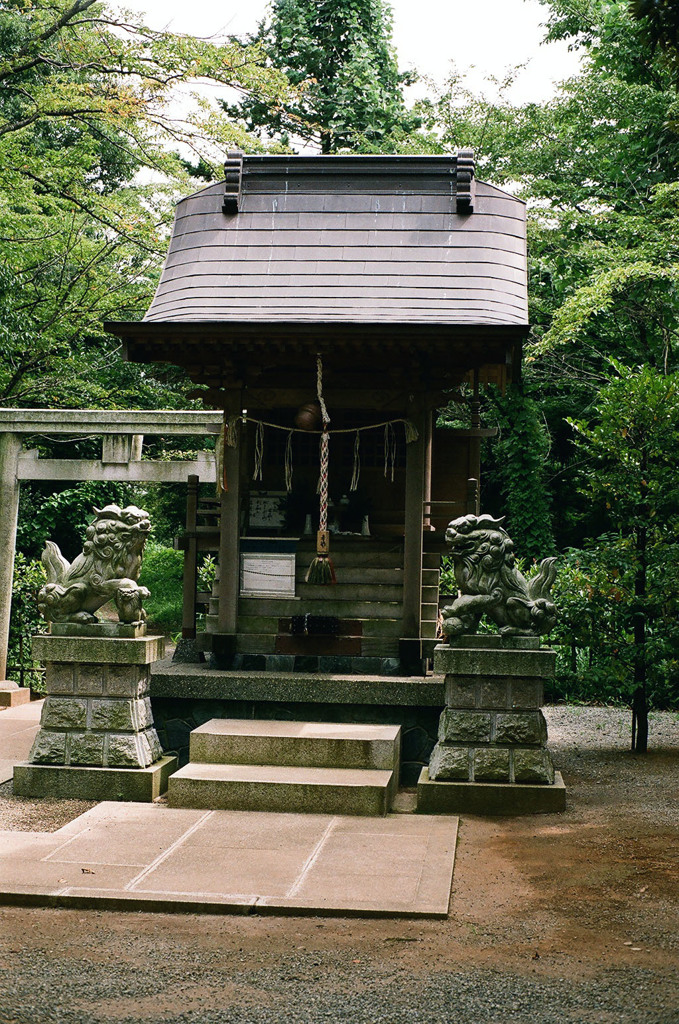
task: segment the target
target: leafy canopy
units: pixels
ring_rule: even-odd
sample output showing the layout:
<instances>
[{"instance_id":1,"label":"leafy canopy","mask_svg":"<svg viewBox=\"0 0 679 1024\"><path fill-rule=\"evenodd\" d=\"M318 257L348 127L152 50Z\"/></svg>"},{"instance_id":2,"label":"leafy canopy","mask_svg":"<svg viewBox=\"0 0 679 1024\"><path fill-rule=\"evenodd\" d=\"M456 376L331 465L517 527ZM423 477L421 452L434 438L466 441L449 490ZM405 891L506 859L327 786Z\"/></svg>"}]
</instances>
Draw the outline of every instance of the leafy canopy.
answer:
<instances>
[{"instance_id":1,"label":"leafy canopy","mask_svg":"<svg viewBox=\"0 0 679 1024\"><path fill-rule=\"evenodd\" d=\"M139 371L116 368L115 345L102 337L102 320L140 317L148 302L166 246L166 227L174 198L192 189L176 151L178 144L211 159L219 154L214 145L229 146L240 140L240 132L223 117L176 94L176 88L207 79L245 91L256 90L272 102L290 96L290 86L278 70L266 66L262 50L231 41L223 45L151 30L130 15L117 14L96 0L37 0L28 7L17 0L0 0L0 333L0 402L30 405L125 405L131 389L146 390Z\"/></svg>"},{"instance_id":2,"label":"leafy canopy","mask_svg":"<svg viewBox=\"0 0 679 1024\"><path fill-rule=\"evenodd\" d=\"M265 139L280 138L287 144L292 137L317 146L326 154L343 151L394 152L418 126L419 120L406 109L402 87L410 82L411 75L399 73L391 39L392 27L391 11L382 0L274 0L269 18L247 42L263 47L272 66L279 68L299 91L291 103L273 104L264 96L247 96L241 104L228 107L229 113L242 120L246 128Z\"/></svg>"}]
</instances>

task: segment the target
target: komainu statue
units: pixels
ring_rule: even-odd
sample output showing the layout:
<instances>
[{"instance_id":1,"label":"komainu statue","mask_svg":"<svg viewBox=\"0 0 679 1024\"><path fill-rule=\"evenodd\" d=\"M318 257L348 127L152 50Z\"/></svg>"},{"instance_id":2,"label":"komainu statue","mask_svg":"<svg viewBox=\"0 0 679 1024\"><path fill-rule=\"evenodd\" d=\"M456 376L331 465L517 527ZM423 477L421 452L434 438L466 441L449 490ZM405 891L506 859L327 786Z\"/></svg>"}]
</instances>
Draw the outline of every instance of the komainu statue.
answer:
<instances>
[{"instance_id":1,"label":"komainu statue","mask_svg":"<svg viewBox=\"0 0 679 1024\"><path fill-rule=\"evenodd\" d=\"M38 594L38 608L47 621L92 624L98 621L94 613L109 600L114 600L121 622L136 625L142 624L147 617L141 602L150 592L136 583L141 568L143 551L151 526L147 513L133 505L123 509L113 503L101 509L95 509L95 519L87 529L82 553L70 564L55 543L47 541L41 559L47 573L48 581Z\"/></svg>"},{"instance_id":2,"label":"komainu statue","mask_svg":"<svg viewBox=\"0 0 679 1024\"><path fill-rule=\"evenodd\" d=\"M549 595L556 575L555 558L543 559L538 572L528 582L516 566L513 543L502 526L504 519L496 519L488 515L466 515L451 522L446 532L446 541L450 547L459 594L452 604L442 610L442 629L445 637L476 633L481 617L485 615L498 626L501 635L532 636L549 632L556 622L556 608Z\"/></svg>"}]
</instances>

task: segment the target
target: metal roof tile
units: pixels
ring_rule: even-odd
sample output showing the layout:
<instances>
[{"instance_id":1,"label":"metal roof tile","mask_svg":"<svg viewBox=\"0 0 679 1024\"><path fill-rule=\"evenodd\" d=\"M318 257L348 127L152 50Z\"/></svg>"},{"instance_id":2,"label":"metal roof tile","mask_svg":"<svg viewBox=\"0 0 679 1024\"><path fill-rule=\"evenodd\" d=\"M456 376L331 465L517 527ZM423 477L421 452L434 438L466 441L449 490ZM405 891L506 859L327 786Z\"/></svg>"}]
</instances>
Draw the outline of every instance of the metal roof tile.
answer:
<instances>
[{"instance_id":1,"label":"metal roof tile","mask_svg":"<svg viewBox=\"0 0 679 1024\"><path fill-rule=\"evenodd\" d=\"M474 213L455 212L455 157L244 157L239 212L227 215L222 212L224 183L215 183L179 203L169 251L158 289L145 319L149 322L305 320L402 321L522 325L527 323L526 225L524 203L486 183L477 182Z\"/></svg>"}]
</instances>

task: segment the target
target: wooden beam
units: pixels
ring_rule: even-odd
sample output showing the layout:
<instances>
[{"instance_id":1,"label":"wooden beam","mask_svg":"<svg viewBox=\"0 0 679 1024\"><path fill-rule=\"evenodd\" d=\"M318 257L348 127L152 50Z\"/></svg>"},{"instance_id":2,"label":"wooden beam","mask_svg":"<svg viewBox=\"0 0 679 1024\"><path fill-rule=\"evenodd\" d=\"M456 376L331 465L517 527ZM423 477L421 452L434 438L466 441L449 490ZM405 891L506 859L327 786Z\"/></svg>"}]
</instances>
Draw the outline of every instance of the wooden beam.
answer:
<instances>
[{"instance_id":1,"label":"wooden beam","mask_svg":"<svg viewBox=\"0 0 679 1024\"><path fill-rule=\"evenodd\" d=\"M196 598L197 576L197 549L196 526L199 477L195 473L188 476L186 519L187 543L184 551L183 592L182 617L182 639L196 639Z\"/></svg>"},{"instance_id":2,"label":"wooden beam","mask_svg":"<svg viewBox=\"0 0 679 1024\"><path fill-rule=\"evenodd\" d=\"M418 430L418 440L406 445L405 522L404 555L403 623L402 637L410 639L419 638L421 631L421 611L424 487L427 441L426 414L422 407L422 401L414 401L408 416Z\"/></svg>"},{"instance_id":3,"label":"wooden beam","mask_svg":"<svg viewBox=\"0 0 679 1024\"><path fill-rule=\"evenodd\" d=\"M240 543L241 449L243 437L242 423L238 422L237 442L235 447L225 446L224 461L225 476L228 489L221 494L220 540L219 549L219 585L218 630L220 634L235 635L237 628L238 606L240 587ZM230 395L230 407L226 411L227 415L238 413L242 410L241 393Z\"/></svg>"},{"instance_id":4,"label":"wooden beam","mask_svg":"<svg viewBox=\"0 0 679 1024\"><path fill-rule=\"evenodd\" d=\"M423 502L425 507L423 527L428 531L432 529L431 523L430 508L432 489L432 459L433 437L433 416L431 408L424 408L425 436L424 471L423 498Z\"/></svg>"}]
</instances>

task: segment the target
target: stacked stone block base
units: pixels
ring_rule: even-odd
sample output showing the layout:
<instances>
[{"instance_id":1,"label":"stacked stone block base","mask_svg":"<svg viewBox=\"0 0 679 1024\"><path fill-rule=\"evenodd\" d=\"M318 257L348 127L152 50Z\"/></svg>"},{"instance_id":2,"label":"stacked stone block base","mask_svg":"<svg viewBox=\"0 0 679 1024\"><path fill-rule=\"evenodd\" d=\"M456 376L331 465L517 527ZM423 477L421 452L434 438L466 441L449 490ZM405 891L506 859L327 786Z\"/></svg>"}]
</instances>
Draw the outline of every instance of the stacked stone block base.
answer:
<instances>
[{"instance_id":1,"label":"stacked stone block base","mask_svg":"<svg viewBox=\"0 0 679 1024\"><path fill-rule=\"evenodd\" d=\"M435 653L435 670L445 674L445 707L440 717L438 741L432 753L428 769L422 772L418 785L418 810L431 813L439 802L441 811L474 811L478 813L526 813L530 811L564 810L565 794L562 780L556 777L547 743L547 727L541 708L543 701L543 681L554 674L555 652L540 647L538 638L502 638L498 636L479 635L458 638L451 644L437 646Z\"/></svg>"},{"instance_id":2,"label":"stacked stone block base","mask_svg":"<svg viewBox=\"0 0 679 1024\"><path fill-rule=\"evenodd\" d=\"M145 769L122 769L31 764L17 765L14 770L14 792L18 795L30 797L54 797L68 799L151 802L163 794L167 789L169 776L177 769L177 757L165 756Z\"/></svg>"},{"instance_id":3,"label":"stacked stone block base","mask_svg":"<svg viewBox=\"0 0 679 1024\"><path fill-rule=\"evenodd\" d=\"M30 702L30 689L26 687L19 687L14 681L0 681L0 710L15 707Z\"/></svg>"},{"instance_id":4,"label":"stacked stone block base","mask_svg":"<svg viewBox=\"0 0 679 1024\"><path fill-rule=\"evenodd\" d=\"M519 815L541 813L557 813L566 810L566 790L561 773L556 771L553 785L535 784L431 781L426 767L422 769L417 788L417 813L438 814Z\"/></svg>"},{"instance_id":5,"label":"stacked stone block base","mask_svg":"<svg viewBox=\"0 0 679 1024\"><path fill-rule=\"evenodd\" d=\"M100 638L49 635L33 638L33 656L46 663L45 681L47 694L41 717L41 726L30 755L30 765L17 767L14 776L14 790L21 795L53 795L100 799L154 799L171 765L161 764L162 750L153 722L149 693L151 664L163 655L164 641L159 637L119 638ZM155 777L154 781L135 781L134 771ZM143 797L138 792L153 794Z\"/></svg>"}]
</instances>

